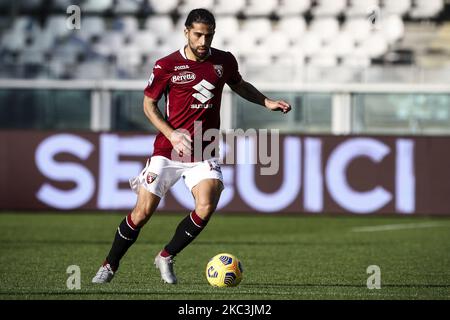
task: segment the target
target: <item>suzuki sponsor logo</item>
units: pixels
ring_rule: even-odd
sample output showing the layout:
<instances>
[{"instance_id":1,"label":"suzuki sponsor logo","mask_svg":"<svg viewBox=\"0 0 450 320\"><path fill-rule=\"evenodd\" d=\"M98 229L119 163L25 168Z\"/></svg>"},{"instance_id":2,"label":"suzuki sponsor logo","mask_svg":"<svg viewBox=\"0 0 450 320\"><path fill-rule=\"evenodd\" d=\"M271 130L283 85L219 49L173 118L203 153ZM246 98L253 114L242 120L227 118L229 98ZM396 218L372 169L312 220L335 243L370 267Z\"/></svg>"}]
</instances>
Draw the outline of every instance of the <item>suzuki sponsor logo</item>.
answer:
<instances>
[{"instance_id":1,"label":"suzuki sponsor logo","mask_svg":"<svg viewBox=\"0 0 450 320\"><path fill-rule=\"evenodd\" d=\"M194 109L209 109L213 108L213 104L191 104L191 108Z\"/></svg>"},{"instance_id":2,"label":"suzuki sponsor logo","mask_svg":"<svg viewBox=\"0 0 450 320\"><path fill-rule=\"evenodd\" d=\"M196 77L195 73L187 71L183 71L185 72L182 72L177 75L172 76L171 80L172 80L173 83L178 84L184 84L189 83L195 80L196 78Z\"/></svg>"},{"instance_id":3,"label":"suzuki sponsor logo","mask_svg":"<svg viewBox=\"0 0 450 320\"><path fill-rule=\"evenodd\" d=\"M194 93L192 96L198 100L203 104L208 101L212 98L214 97L214 95L210 90L216 89L215 88L215 86L206 80L203 79L203 80L193 87L194 89L198 91L198 93Z\"/></svg>"}]
</instances>

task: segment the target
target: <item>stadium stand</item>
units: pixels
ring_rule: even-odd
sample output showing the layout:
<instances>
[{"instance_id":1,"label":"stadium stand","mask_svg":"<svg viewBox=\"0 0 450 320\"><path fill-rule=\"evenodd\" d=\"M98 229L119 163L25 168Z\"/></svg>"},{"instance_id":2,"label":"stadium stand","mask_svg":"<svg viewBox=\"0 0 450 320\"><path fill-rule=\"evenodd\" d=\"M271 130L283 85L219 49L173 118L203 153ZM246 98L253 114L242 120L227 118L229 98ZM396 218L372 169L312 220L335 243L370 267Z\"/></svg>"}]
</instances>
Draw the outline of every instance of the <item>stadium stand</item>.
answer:
<instances>
[{"instance_id":1,"label":"stadium stand","mask_svg":"<svg viewBox=\"0 0 450 320\"><path fill-rule=\"evenodd\" d=\"M403 64L421 66L430 66L430 61L448 63L450 24L450 2L445 0L242 0L235 1L217 0L83 0L70 1L62 0L35 0L31 1L0 1L0 45L0 78L125 78L129 79L140 78L145 75L153 62L158 58L173 51L184 42L182 31L185 16L188 11L199 6L211 9L217 16L217 27L214 45L233 52L251 74L258 75L263 66L291 65L297 67L308 67L327 68L337 66L365 67L379 65ZM69 15L66 11L69 5L78 5L81 9L81 30L71 30L66 25Z\"/></svg>"}]
</instances>

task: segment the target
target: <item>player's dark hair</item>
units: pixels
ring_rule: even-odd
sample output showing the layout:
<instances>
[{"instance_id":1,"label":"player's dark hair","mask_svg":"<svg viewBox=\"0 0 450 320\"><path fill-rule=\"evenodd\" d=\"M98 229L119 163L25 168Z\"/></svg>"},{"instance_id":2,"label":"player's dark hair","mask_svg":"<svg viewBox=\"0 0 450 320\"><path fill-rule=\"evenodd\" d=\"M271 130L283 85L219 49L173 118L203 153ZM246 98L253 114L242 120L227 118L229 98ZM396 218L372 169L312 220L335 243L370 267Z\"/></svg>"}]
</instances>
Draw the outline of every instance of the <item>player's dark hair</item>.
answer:
<instances>
[{"instance_id":1,"label":"player's dark hair","mask_svg":"<svg viewBox=\"0 0 450 320\"><path fill-rule=\"evenodd\" d=\"M197 9L195 9L190 12L187 17L185 23L185 27L189 29L190 28L192 27L193 23L202 23L212 27L214 30L215 28L215 19L213 14L209 11L205 9L201 8Z\"/></svg>"}]
</instances>

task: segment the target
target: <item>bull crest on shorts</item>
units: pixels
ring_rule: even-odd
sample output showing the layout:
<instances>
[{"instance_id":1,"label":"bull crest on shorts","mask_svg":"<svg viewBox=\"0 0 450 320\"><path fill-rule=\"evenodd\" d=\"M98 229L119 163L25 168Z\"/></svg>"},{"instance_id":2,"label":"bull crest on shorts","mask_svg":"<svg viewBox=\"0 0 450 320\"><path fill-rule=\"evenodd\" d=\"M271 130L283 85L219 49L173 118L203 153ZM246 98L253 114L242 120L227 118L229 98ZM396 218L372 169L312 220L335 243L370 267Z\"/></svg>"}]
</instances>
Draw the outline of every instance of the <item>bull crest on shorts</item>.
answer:
<instances>
[{"instance_id":1,"label":"bull crest on shorts","mask_svg":"<svg viewBox=\"0 0 450 320\"><path fill-rule=\"evenodd\" d=\"M220 79L223 75L223 66L221 65L214 65L214 69L216 73L216 74Z\"/></svg>"},{"instance_id":2,"label":"bull crest on shorts","mask_svg":"<svg viewBox=\"0 0 450 320\"><path fill-rule=\"evenodd\" d=\"M151 184L154 180L155 181L158 175L154 173L150 172L149 172L146 177L146 182L147 184Z\"/></svg>"}]
</instances>

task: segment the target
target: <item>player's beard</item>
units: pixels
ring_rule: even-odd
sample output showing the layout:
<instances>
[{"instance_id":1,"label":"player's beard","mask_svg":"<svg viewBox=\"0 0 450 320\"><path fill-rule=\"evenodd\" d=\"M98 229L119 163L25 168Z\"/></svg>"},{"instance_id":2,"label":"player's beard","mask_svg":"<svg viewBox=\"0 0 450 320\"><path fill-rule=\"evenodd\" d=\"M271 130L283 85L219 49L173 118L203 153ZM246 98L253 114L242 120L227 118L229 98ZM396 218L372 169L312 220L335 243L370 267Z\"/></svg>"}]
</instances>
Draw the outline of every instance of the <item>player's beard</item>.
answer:
<instances>
[{"instance_id":1,"label":"player's beard","mask_svg":"<svg viewBox=\"0 0 450 320\"><path fill-rule=\"evenodd\" d=\"M192 47L189 43L189 46L194 55L199 59L202 60L208 57L210 48L206 46L201 47L204 48L204 51L202 52L199 51L199 48L196 48Z\"/></svg>"}]
</instances>

